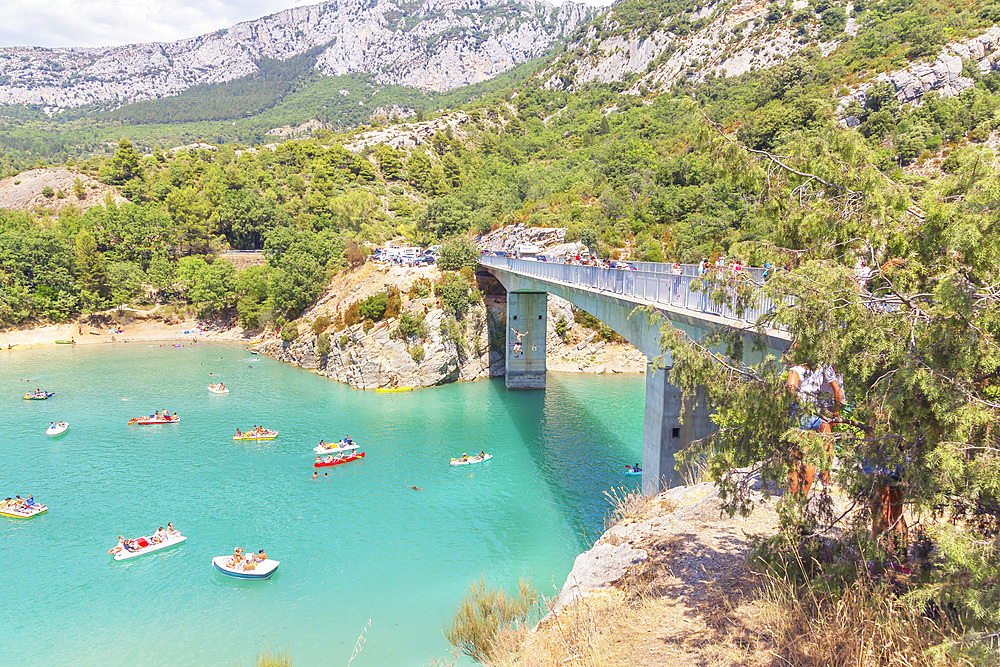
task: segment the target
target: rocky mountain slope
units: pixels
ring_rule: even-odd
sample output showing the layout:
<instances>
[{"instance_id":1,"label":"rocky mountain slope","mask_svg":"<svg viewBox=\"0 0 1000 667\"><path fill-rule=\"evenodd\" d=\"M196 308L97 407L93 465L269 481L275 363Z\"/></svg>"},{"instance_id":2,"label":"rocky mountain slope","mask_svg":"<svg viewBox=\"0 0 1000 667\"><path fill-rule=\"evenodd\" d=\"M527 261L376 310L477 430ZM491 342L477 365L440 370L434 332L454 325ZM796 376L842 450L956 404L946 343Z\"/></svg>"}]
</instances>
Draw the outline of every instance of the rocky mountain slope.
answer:
<instances>
[{"instance_id":1,"label":"rocky mountain slope","mask_svg":"<svg viewBox=\"0 0 1000 667\"><path fill-rule=\"evenodd\" d=\"M169 43L148 43L106 48L65 48L13 47L0 49L0 105L37 104L53 110L95 104L118 104L173 95L199 84L221 83L255 73L262 58L282 60L316 49L316 67L321 74L370 73L380 82L440 91L486 80L546 52L556 40L566 37L595 13L592 8L568 2L556 7L540 0L468 0L410 3L397 0L337 0L310 6L298 7L212 33Z\"/></svg>"},{"instance_id":2,"label":"rocky mountain slope","mask_svg":"<svg viewBox=\"0 0 1000 667\"><path fill-rule=\"evenodd\" d=\"M843 0L824 0L821 4L798 0L780 4L766 0L718 0L703 4L682 1L662 3L628 0L617 4L568 44L560 57L541 74L547 88L576 90L591 83L626 82L626 93L644 95L668 90L680 81L703 82L710 77L733 77L774 67L805 48L819 48L825 57L857 34L866 17L858 18L854 3ZM932 57L900 69L879 73L875 79L852 83L851 94L842 99L841 112L854 100L864 104L866 90L876 83L890 83L900 102L918 102L923 93L934 91L943 97L952 97L975 84L963 71L963 63L971 63L982 75L999 69L1000 28L994 26L973 37L948 42ZM670 13L680 5L684 9ZM822 5L822 11L812 9Z\"/></svg>"}]
</instances>

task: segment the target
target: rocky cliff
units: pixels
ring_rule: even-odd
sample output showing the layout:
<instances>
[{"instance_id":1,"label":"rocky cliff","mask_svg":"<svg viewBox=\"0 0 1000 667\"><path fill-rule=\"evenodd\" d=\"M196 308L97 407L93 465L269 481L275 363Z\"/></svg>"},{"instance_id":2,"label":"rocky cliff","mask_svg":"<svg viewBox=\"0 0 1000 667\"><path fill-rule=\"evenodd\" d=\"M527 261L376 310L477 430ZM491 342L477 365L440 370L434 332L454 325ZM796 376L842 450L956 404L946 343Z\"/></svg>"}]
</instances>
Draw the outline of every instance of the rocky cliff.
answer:
<instances>
[{"instance_id":1,"label":"rocky cliff","mask_svg":"<svg viewBox=\"0 0 1000 667\"><path fill-rule=\"evenodd\" d=\"M199 84L220 83L255 73L262 58L282 60L317 48L316 68L323 74L371 73L378 81L436 91L484 81L546 52L555 41L567 36L595 13L594 9L568 2L556 7L539 0L432 0L422 3L381 0L336 0L315 5L295 8L209 34L169 43L152 43L103 48L60 48L20 47L0 48L0 104L42 104L51 110L94 104L118 104L173 95Z\"/></svg>"},{"instance_id":2,"label":"rocky cliff","mask_svg":"<svg viewBox=\"0 0 1000 667\"><path fill-rule=\"evenodd\" d=\"M644 90L667 90L682 79L700 82L711 76L735 76L780 64L789 56L809 46L819 46L825 54L831 52L839 43L838 39L820 40L820 21L813 19L793 23L791 10L807 6L806 0L797 0L788 7L789 11L776 17L770 15L772 3L764 0L720 0L699 6L692 2L687 11L670 14L668 8L651 4L638 13L628 4L622 3L591 24L583 35L567 45L564 53L544 74L547 87L576 89L595 81L605 83L629 80L629 94L642 94ZM854 30L850 21L846 27L847 35Z\"/></svg>"},{"instance_id":3,"label":"rocky cliff","mask_svg":"<svg viewBox=\"0 0 1000 667\"><path fill-rule=\"evenodd\" d=\"M471 380L503 374L504 362L501 349L490 350L490 328L486 309L481 306L472 310L462 323L460 336L451 338L443 325L447 317L441 309L430 310L425 318L426 335L402 339L394 335L396 319L385 321L367 332L359 325L330 332L331 349L328 355L322 356L317 351L318 336L309 333L288 344L278 339L268 340L257 346L258 350L275 358L304 368L359 389L387 388L394 384L403 387L428 387L461 380Z\"/></svg>"}]
</instances>

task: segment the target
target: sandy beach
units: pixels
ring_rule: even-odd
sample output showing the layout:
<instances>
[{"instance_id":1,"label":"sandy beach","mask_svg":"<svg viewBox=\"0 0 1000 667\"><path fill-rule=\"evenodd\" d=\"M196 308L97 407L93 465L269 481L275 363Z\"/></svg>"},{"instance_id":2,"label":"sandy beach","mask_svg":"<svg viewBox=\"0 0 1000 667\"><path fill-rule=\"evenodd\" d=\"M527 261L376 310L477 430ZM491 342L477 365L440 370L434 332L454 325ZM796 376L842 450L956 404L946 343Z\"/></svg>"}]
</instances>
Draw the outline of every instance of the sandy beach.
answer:
<instances>
[{"instance_id":1,"label":"sandy beach","mask_svg":"<svg viewBox=\"0 0 1000 667\"><path fill-rule=\"evenodd\" d=\"M119 326L124 332L115 334L109 331L114 325L97 325L73 322L40 326L0 332L0 349L13 351L57 345L56 340L74 340L77 345L110 344L124 342L177 341L225 341L249 343L254 337L247 336L242 328L237 327L207 331L198 330L199 322L194 319L188 319L169 324L162 321L150 320L139 320Z\"/></svg>"}]
</instances>

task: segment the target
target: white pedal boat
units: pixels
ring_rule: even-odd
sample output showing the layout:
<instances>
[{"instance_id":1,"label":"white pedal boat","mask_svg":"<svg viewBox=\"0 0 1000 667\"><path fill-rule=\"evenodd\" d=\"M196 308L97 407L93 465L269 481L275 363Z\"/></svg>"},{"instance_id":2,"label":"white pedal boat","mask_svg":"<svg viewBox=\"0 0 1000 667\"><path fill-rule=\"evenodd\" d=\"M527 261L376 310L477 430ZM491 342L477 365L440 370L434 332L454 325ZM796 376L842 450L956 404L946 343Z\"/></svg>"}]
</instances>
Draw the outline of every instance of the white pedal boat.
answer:
<instances>
[{"instance_id":1,"label":"white pedal boat","mask_svg":"<svg viewBox=\"0 0 1000 667\"><path fill-rule=\"evenodd\" d=\"M26 509L16 509L12 507L4 507L0 506L0 516L12 518L28 519L46 512L47 506L36 503Z\"/></svg>"},{"instance_id":2,"label":"white pedal boat","mask_svg":"<svg viewBox=\"0 0 1000 667\"><path fill-rule=\"evenodd\" d=\"M65 432L68 427L68 423L63 422L59 422L51 425L46 430L46 435L50 436L54 436L59 435Z\"/></svg>"},{"instance_id":3,"label":"white pedal boat","mask_svg":"<svg viewBox=\"0 0 1000 667\"><path fill-rule=\"evenodd\" d=\"M224 575L240 579L259 580L270 578L276 570L280 562L269 559L259 562L253 570L243 570L241 566L237 568L229 567L228 562L234 557L231 555L213 557L212 562L213 568Z\"/></svg>"},{"instance_id":4,"label":"white pedal boat","mask_svg":"<svg viewBox=\"0 0 1000 667\"><path fill-rule=\"evenodd\" d=\"M452 458L450 461L450 465L454 466L474 464L483 462L492 458L493 454L485 454L484 457L475 456L473 457L468 457Z\"/></svg>"},{"instance_id":5,"label":"white pedal boat","mask_svg":"<svg viewBox=\"0 0 1000 667\"><path fill-rule=\"evenodd\" d=\"M218 394L229 394L229 389L225 387L221 388L217 385L208 385L208 391Z\"/></svg>"},{"instance_id":6,"label":"white pedal boat","mask_svg":"<svg viewBox=\"0 0 1000 667\"><path fill-rule=\"evenodd\" d=\"M360 448L360 445L355 443L349 445L345 444L341 441L331 446L318 445L312 449L313 451L320 455L329 454L335 454L343 452L355 450Z\"/></svg>"},{"instance_id":7,"label":"white pedal boat","mask_svg":"<svg viewBox=\"0 0 1000 667\"><path fill-rule=\"evenodd\" d=\"M119 561L131 559L178 545L186 541L187 537L179 534L169 536L164 540L158 543L153 543L151 537L141 537L134 540L140 544L146 543L146 545L134 551L128 551L127 549L115 547L108 552L114 555L114 560Z\"/></svg>"}]
</instances>

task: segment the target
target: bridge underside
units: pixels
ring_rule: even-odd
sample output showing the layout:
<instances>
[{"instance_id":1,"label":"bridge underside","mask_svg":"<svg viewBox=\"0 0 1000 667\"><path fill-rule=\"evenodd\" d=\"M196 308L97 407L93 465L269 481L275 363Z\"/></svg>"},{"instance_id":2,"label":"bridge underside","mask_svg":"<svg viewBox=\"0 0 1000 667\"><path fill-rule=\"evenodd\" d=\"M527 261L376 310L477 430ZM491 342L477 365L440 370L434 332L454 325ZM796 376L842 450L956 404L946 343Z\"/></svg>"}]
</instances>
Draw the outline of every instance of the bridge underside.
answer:
<instances>
[{"instance_id":1,"label":"bridge underside","mask_svg":"<svg viewBox=\"0 0 1000 667\"><path fill-rule=\"evenodd\" d=\"M694 441L710 435L714 429L711 412L700 391L693 397L683 398L680 390L668 381L672 357L660 347L660 324L668 323L697 339L722 327L731 328L737 325L718 316L690 311L661 304L651 304L626 296L518 274L493 267L484 267L507 289L507 348L506 353L507 387L513 389L544 388L547 293L555 294L592 315L610 327L647 356L646 387L643 446L643 490L649 493L684 483L676 469L675 455ZM747 362L752 364L769 354L780 356L787 343L779 336L766 338L762 347L757 333L745 327ZM647 307L664 318L658 324L651 321L648 313L636 312L636 308Z\"/></svg>"}]
</instances>

